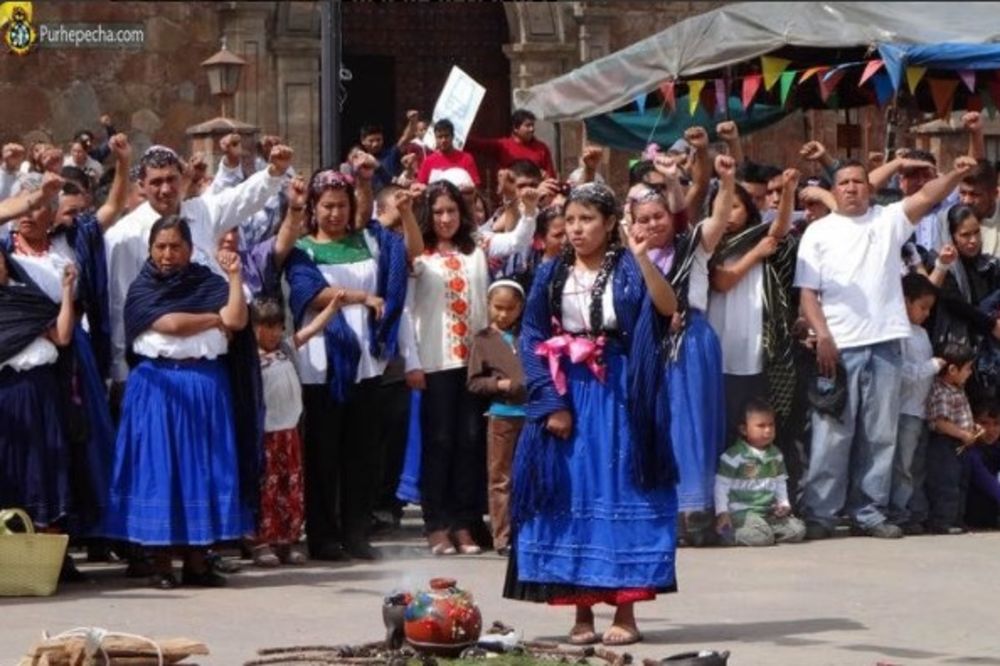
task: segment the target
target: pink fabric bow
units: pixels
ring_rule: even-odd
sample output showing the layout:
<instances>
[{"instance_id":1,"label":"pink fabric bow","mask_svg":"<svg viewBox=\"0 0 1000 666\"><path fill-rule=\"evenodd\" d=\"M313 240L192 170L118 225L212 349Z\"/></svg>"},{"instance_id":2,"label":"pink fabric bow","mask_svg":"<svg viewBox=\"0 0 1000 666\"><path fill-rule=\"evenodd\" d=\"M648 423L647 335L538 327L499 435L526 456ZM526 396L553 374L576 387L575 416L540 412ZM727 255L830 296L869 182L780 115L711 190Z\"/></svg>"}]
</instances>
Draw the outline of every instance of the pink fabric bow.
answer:
<instances>
[{"instance_id":1,"label":"pink fabric bow","mask_svg":"<svg viewBox=\"0 0 1000 666\"><path fill-rule=\"evenodd\" d=\"M565 395L568 390L566 376L561 367L560 360L562 356L567 356L572 363L585 363L590 370L599 381L604 382L606 375L606 368L602 362L602 358L605 342L604 336L600 336L596 340L585 336L576 336L566 333L560 333L538 344L535 350L537 355L547 358L550 374L559 395Z\"/></svg>"}]
</instances>

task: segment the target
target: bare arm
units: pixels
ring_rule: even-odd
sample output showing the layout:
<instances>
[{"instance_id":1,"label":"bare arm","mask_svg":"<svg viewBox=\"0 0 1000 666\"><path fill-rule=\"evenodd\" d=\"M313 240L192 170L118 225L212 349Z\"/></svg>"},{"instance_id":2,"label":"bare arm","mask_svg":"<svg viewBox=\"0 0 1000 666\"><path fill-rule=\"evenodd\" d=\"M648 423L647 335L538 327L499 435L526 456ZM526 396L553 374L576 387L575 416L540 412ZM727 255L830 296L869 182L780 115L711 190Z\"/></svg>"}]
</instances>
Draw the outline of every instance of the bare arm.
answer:
<instances>
[{"instance_id":1,"label":"bare arm","mask_svg":"<svg viewBox=\"0 0 1000 666\"><path fill-rule=\"evenodd\" d=\"M294 333L293 341L296 348L302 347L313 337L325 328L329 321L338 311L344 295L344 290L340 290L333 295L328 303L312 321Z\"/></svg>"},{"instance_id":2,"label":"bare arm","mask_svg":"<svg viewBox=\"0 0 1000 666\"><path fill-rule=\"evenodd\" d=\"M648 248L641 246L643 251L633 253L642 273L645 284L653 305L662 316L669 317L677 310L677 301L675 293L663 274L652 262L648 256Z\"/></svg>"},{"instance_id":3,"label":"bare arm","mask_svg":"<svg viewBox=\"0 0 1000 666\"><path fill-rule=\"evenodd\" d=\"M131 148L124 134L118 134L110 138L108 144L116 158L115 167L115 175L106 201L95 214L104 232L116 223L126 203L129 187L129 173L131 158Z\"/></svg>"},{"instance_id":4,"label":"bare arm","mask_svg":"<svg viewBox=\"0 0 1000 666\"><path fill-rule=\"evenodd\" d=\"M718 292L724 293L729 291L738 284L751 269L776 250L778 243L777 239L771 236L765 236L756 246L748 251L738 259L730 264L716 266L711 270L710 281L711 288Z\"/></svg>"},{"instance_id":5,"label":"bare arm","mask_svg":"<svg viewBox=\"0 0 1000 666\"><path fill-rule=\"evenodd\" d=\"M710 254L714 252L717 245L725 231L732 208L735 191L735 162L730 156L718 155L715 161L715 167L720 179L720 189L715 199L711 216L703 223L701 239L701 244L704 250Z\"/></svg>"},{"instance_id":6,"label":"bare arm","mask_svg":"<svg viewBox=\"0 0 1000 666\"><path fill-rule=\"evenodd\" d=\"M771 224L768 235L774 238L781 239L787 235L791 228L791 218L794 206L796 188L801 174L795 169L786 169L782 175L782 191L776 218Z\"/></svg>"},{"instance_id":7,"label":"bare arm","mask_svg":"<svg viewBox=\"0 0 1000 666\"><path fill-rule=\"evenodd\" d=\"M417 127L419 119L419 113L415 110L408 110L406 115L407 123L403 132L396 143L397 147L401 149L416 137L417 133Z\"/></svg>"},{"instance_id":8,"label":"bare arm","mask_svg":"<svg viewBox=\"0 0 1000 666\"><path fill-rule=\"evenodd\" d=\"M50 330L50 339L58 346L67 346L72 340L75 324L74 289L77 273L75 265L66 266L62 281L62 299L55 326Z\"/></svg>"},{"instance_id":9,"label":"bare arm","mask_svg":"<svg viewBox=\"0 0 1000 666\"><path fill-rule=\"evenodd\" d=\"M708 138L705 129L698 127L688 129L685 133L685 138L694 149L690 169L692 182L685 195L685 208L691 216L698 216L708 192L712 167L708 149Z\"/></svg>"},{"instance_id":10,"label":"bare arm","mask_svg":"<svg viewBox=\"0 0 1000 666\"><path fill-rule=\"evenodd\" d=\"M400 216L403 236L408 258L411 262L423 253L425 247L424 240L413 210L413 196L408 190L398 190L394 195L397 209Z\"/></svg>"},{"instance_id":11,"label":"bare arm","mask_svg":"<svg viewBox=\"0 0 1000 666\"><path fill-rule=\"evenodd\" d=\"M942 418L935 418L932 423L932 429L936 432L958 440L966 444L970 443L976 439L971 432L964 430L948 419Z\"/></svg>"},{"instance_id":12,"label":"bare arm","mask_svg":"<svg viewBox=\"0 0 1000 666\"><path fill-rule=\"evenodd\" d=\"M745 158L737 125L732 121L724 121L716 126L717 136L726 143L728 153L738 165L743 162Z\"/></svg>"},{"instance_id":13,"label":"bare arm","mask_svg":"<svg viewBox=\"0 0 1000 666\"><path fill-rule=\"evenodd\" d=\"M297 176L290 181L286 191L288 205L286 212L276 236L274 250L274 260L276 268L280 271L286 262L298 239L305 222L305 215L307 192L307 187L303 177Z\"/></svg>"},{"instance_id":14,"label":"bare arm","mask_svg":"<svg viewBox=\"0 0 1000 666\"><path fill-rule=\"evenodd\" d=\"M239 331L246 327L249 317L248 309L243 290L241 263L239 257L234 252L219 252L218 259L219 264L227 272L229 287L228 301L219 312L219 316L224 327L230 331Z\"/></svg>"},{"instance_id":15,"label":"bare arm","mask_svg":"<svg viewBox=\"0 0 1000 666\"><path fill-rule=\"evenodd\" d=\"M904 199L903 204L904 212L911 223L916 224L936 205L952 192L961 180L976 165L976 161L967 156L962 156L957 159L953 170L925 184L919 191Z\"/></svg>"},{"instance_id":16,"label":"bare arm","mask_svg":"<svg viewBox=\"0 0 1000 666\"><path fill-rule=\"evenodd\" d=\"M162 316L153 322L150 328L155 332L167 335L183 337L194 335L222 326L222 321L219 314L213 313L196 314L192 313L171 313Z\"/></svg>"},{"instance_id":17,"label":"bare arm","mask_svg":"<svg viewBox=\"0 0 1000 666\"><path fill-rule=\"evenodd\" d=\"M972 111L964 114L962 117L963 124L969 132L969 143L968 156L976 160L987 159L986 150L982 119L980 112Z\"/></svg>"},{"instance_id":18,"label":"bare arm","mask_svg":"<svg viewBox=\"0 0 1000 666\"><path fill-rule=\"evenodd\" d=\"M816 334L816 342L817 362L820 373L827 377L834 377L839 356L839 351L827 324L817 292L803 287L800 292L800 306L802 313L808 324Z\"/></svg>"}]
</instances>

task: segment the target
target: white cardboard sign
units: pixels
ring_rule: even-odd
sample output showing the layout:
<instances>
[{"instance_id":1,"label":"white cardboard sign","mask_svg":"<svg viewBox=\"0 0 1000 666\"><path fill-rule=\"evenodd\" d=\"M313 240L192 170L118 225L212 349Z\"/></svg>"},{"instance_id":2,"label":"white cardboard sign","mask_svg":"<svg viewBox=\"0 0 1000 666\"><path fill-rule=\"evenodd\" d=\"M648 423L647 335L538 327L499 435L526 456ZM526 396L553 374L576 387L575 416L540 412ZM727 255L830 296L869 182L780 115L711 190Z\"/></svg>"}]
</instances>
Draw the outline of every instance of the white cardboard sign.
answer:
<instances>
[{"instance_id":1,"label":"white cardboard sign","mask_svg":"<svg viewBox=\"0 0 1000 666\"><path fill-rule=\"evenodd\" d=\"M435 145L433 122L446 118L455 125L454 145L458 150L463 147L485 94L485 88L460 68L454 65L434 108L431 125L423 137L423 144L433 149Z\"/></svg>"}]
</instances>

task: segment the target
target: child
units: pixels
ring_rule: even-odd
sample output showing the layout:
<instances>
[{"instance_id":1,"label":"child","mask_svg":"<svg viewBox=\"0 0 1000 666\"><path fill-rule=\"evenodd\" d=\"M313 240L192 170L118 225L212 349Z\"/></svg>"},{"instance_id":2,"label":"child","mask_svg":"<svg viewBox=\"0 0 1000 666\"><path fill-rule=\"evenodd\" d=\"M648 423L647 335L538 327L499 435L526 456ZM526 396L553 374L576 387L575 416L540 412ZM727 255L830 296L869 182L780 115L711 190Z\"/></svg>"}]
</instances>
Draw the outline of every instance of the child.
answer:
<instances>
[{"instance_id":1,"label":"child","mask_svg":"<svg viewBox=\"0 0 1000 666\"><path fill-rule=\"evenodd\" d=\"M945 365L934 382L927 403L927 419L932 433L927 451L927 466L926 489L929 506L929 531L938 534L960 534L965 531L960 525L963 491L961 449L975 443L982 433L982 429L974 421L971 408L963 387L972 373L975 354L969 346L958 343L947 343L941 353Z\"/></svg>"},{"instance_id":2,"label":"child","mask_svg":"<svg viewBox=\"0 0 1000 666\"><path fill-rule=\"evenodd\" d=\"M259 349L265 408L265 464L261 481L260 512L257 539L258 544L253 550L253 561L260 567L274 567L280 563L300 565L306 562L305 554L294 545L300 540L304 519L304 491L301 441L298 426L302 413L302 390L292 351L284 337L285 313L280 303L272 299L261 299L253 304L251 314ZM299 348L323 328L337 311L344 295L341 291L316 318L294 335L294 344Z\"/></svg>"},{"instance_id":3,"label":"child","mask_svg":"<svg viewBox=\"0 0 1000 666\"><path fill-rule=\"evenodd\" d=\"M805 536L805 523L792 515L787 490L787 473L782 455L775 445L775 411L765 400L753 398L746 403L743 421L738 427L742 438L725 452L720 459L715 487L716 527L724 543L751 546L770 546L776 543L800 542Z\"/></svg>"},{"instance_id":4,"label":"child","mask_svg":"<svg viewBox=\"0 0 1000 666\"><path fill-rule=\"evenodd\" d=\"M510 551L510 529L509 506L511 483L511 471L515 447L524 422L526 391L522 366L517 353L518 345L516 331L522 311L525 297L523 287L513 280L498 280L489 287L487 294L491 326L477 333L473 341L468 370L467 390L475 394L490 398L492 402L488 411L487 458L490 524L497 553L505 557Z\"/></svg>"},{"instance_id":5,"label":"child","mask_svg":"<svg viewBox=\"0 0 1000 666\"><path fill-rule=\"evenodd\" d=\"M968 449L962 456L969 480L968 495L965 507L965 522L970 527L995 529L1000 527L1000 403L994 399L978 403L974 409L975 421L983 430L983 434L978 445Z\"/></svg>"},{"instance_id":6,"label":"child","mask_svg":"<svg viewBox=\"0 0 1000 666\"><path fill-rule=\"evenodd\" d=\"M927 399L935 377L944 365L944 360L933 357L931 342L923 325L935 303L937 289L923 274L911 273L903 277L902 282L907 314L911 325L911 335L902 341L902 381L896 451L894 458L889 510L889 520L903 529L904 534L914 535L924 533L923 523L927 517L927 501L923 486L925 477L928 433L925 418Z\"/></svg>"}]
</instances>

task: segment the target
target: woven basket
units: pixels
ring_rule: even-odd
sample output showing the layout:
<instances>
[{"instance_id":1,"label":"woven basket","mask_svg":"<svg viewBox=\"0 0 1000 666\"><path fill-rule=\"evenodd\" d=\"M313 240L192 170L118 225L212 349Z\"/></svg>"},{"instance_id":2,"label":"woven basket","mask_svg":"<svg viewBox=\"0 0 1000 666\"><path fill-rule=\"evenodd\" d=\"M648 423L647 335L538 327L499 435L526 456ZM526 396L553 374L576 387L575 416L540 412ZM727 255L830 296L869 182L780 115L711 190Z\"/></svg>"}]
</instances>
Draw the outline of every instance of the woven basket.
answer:
<instances>
[{"instance_id":1,"label":"woven basket","mask_svg":"<svg viewBox=\"0 0 1000 666\"><path fill-rule=\"evenodd\" d=\"M48 596L54 593L68 545L68 535L36 534L30 517L21 509L0 510L0 596ZM13 533L7 527L7 523L15 517L20 517L26 528L27 533Z\"/></svg>"}]
</instances>

